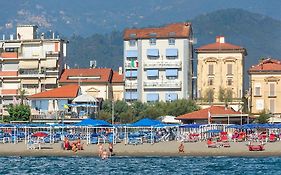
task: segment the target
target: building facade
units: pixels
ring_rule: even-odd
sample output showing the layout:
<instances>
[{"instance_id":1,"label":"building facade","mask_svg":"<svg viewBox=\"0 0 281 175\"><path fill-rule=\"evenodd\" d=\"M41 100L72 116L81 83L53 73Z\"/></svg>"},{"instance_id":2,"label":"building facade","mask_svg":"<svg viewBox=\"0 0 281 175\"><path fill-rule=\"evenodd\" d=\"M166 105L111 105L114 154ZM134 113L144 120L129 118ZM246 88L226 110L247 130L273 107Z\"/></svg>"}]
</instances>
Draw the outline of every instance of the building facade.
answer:
<instances>
[{"instance_id":1,"label":"building facade","mask_svg":"<svg viewBox=\"0 0 281 175\"><path fill-rule=\"evenodd\" d=\"M155 28L131 29L126 29L124 33L124 64L125 86L124 98L128 102L138 100L144 102L169 101L180 99L187 99L192 98L192 56L193 58L192 49L193 51L192 42L192 28L190 23L175 23L163 27Z\"/></svg>"},{"instance_id":2,"label":"building facade","mask_svg":"<svg viewBox=\"0 0 281 175\"><path fill-rule=\"evenodd\" d=\"M226 42L224 36L218 36L215 43L213 43L199 47L195 51L197 54L198 61L197 66L197 98L203 101L207 101L211 103L225 103L226 98L230 98L234 101L242 102L242 100L244 89L243 81L244 67L244 59L247 54L246 49Z\"/></svg>"},{"instance_id":3,"label":"building facade","mask_svg":"<svg viewBox=\"0 0 281 175\"><path fill-rule=\"evenodd\" d=\"M9 115L4 109L7 104L15 103L19 99L20 93L24 91L25 96L41 92L49 89L56 88L58 84L59 75L60 75L63 69L66 56L66 42L64 40L51 36L51 38L45 38L43 33L39 38L37 35L37 26L31 25L21 25L17 27L17 33L15 39L13 34L9 39L5 39L3 35L3 40L0 40L0 93L1 97L0 102L1 115Z\"/></svg>"},{"instance_id":4,"label":"building facade","mask_svg":"<svg viewBox=\"0 0 281 175\"><path fill-rule=\"evenodd\" d=\"M257 65L252 66L248 71L250 79L250 103L249 105L251 113L257 114L263 111L273 114L276 117L280 118L281 112L281 85L280 81L281 77L281 60L271 59L269 58L262 61Z\"/></svg>"},{"instance_id":5,"label":"building facade","mask_svg":"<svg viewBox=\"0 0 281 175\"><path fill-rule=\"evenodd\" d=\"M113 71L112 69L108 68L83 68L79 69L65 69L63 72L59 81L60 86L72 84L79 84L81 91L83 94L87 94L99 99L108 100L121 100L123 99L124 83L122 71L120 72Z\"/></svg>"}]
</instances>

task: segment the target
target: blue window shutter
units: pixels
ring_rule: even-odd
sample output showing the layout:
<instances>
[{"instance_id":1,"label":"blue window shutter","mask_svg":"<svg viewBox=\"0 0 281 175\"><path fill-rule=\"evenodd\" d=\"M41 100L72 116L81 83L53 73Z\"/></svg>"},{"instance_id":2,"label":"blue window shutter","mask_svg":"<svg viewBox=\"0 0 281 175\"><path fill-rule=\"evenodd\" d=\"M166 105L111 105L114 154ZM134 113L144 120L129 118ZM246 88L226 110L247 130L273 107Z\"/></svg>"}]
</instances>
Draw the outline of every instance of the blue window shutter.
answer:
<instances>
[{"instance_id":1,"label":"blue window shutter","mask_svg":"<svg viewBox=\"0 0 281 175\"><path fill-rule=\"evenodd\" d=\"M138 93L136 92L125 92L125 99L128 100L134 100L138 99Z\"/></svg>"},{"instance_id":2,"label":"blue window shutter","mask_svg":"<svg viewBox=\"0 0 281 175\"><path fill-rule=\"evenodd\" d=\"M126 57L129 58L134 58L138 57L138 51L136 50L127 50L126 53Z\"/></svg>"},{"instance_id":3,"label":"blue window shutter","mask_svg":"<svg viewBox=\"0 0 281 175\"><path fill-rule=\"evenodd\" d=\"M151 93L147 94L147 101L150 102L154 102L159 101L159 94L155 93Z\"/></svg>"},{"instance_id":4,"label":"blue window shutter","mask_svg":"<svg viewBox=\"0 0 281 175\"><path fill-rule=\"evenodd\" d=\"M152 69L145 71L147 72L147 76L150 77L158 77L159 73L160 72L156 69Z\"/></svg>"},{"instance_id":5,"label":"blue window shutter","mask_svg":"<svg viewBox=\"0 0 281 175\"><path fill-rule=\"evenodd\" d=\"M147 56L158 57L159 57L159 50L157 49L147 49Z\"/></svg>"},{"instance_id":6,"label":"blue window shutter","mask_svg":"<svg viewBox=\"0 0 281 175\"><path fill-rule=\"evenodd\" d=\"M125 76L128 77L137 77L137 71L135 70L131 70L133 71L128 70L127 72L126 70Z\"/></svg>"},{"instance_id":7,"label":"blue window shutter","mask_svg":"<svg viewBox=\"0 0 281 175\"><path fill-rule=\"evenodd\" d=\"M168 101L174 101L178 99L178 94L176 93L166 93L165 96L165 100Z\"/></svg>"},{"instance_id":8,"label":"blue window shutter","mask_svg":"<svg viewBox=\"0 0 281 175\"><path fill-rule=\"evenodd\" d=\"M177 57L178 55L178 49L170 48L168 49L166 49L166 56L169 57Z\"/></svg>"},{"instance_id":9,"label":"blue window shutter","mask_svg":"<svg viewBox=\"0 0 281 175\"><path fill-rule=\"evenodd\" d=\"M178 69L166 69L166 76L169 77L177 77L178 75Z\"/></svg>"}]
</instances>

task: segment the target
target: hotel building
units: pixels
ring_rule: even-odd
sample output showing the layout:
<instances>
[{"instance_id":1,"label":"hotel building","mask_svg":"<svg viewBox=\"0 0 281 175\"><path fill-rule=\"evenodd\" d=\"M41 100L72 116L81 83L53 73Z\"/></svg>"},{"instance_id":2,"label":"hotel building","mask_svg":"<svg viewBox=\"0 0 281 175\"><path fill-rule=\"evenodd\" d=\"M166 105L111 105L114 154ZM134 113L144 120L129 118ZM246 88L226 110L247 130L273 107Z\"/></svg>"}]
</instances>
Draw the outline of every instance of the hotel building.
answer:
<instances>
[{"instance_id":1,"label":"hotel building","mask_svg":"<svg viewBox=\"0 0 281 175\"><path fill-rule=\"evenodd\" d=\"M268 58L263 60L257 65L252 66L248 71L250 78L250 105L249 103L251 113L257 114L263 111L268 112L274 115L274 117L280 117L281 111L281 85L280 81L281 77L281 61L273 59ZM280 118L278 122L281 122Z\"/></svg>"},{"instance_id":2,"label":"hotel building","mask_svg":"<svg viewBox=\"0 0 281 175\"><path fill-rule=\"evenodd\" d=\"M57 88L59 76L61 74L66 56L66 42L60 38L55 38L54 34L49 38L45 38L43 33L37 38L37 26L33 25L21 25L17 26L16 37L11 34L9 39L5 39L3 35L3 40L0 40L0 96L1 94L0 103L0 115L8 115L7 111L3 110L6 105L13 103L17 103L21 91L25 91L24 95L26 96L41 92L50 89Z\"/></svg>"},{"instance_id":3,"label":"hotel building","mask_svg":"<svg viewBox=\"0 0 281 175\"><path fill-rule=\"evenodd\" d=\"M221 91L219 89L224 90L225 94L228 92L234 102L242 102L242 100L244 89L243 81L244 67L244 60L247 53L245 48L228 43L225 42L225 38L222 36L218 36L215 43L204 45L196 49L195 51L197 54L198 61L197 66L197 98L206 100L210 103L223 104L224 102L220 96ZM238 110L238 105L235 109Z\"/></svg>"},{"instance_id":4,"label":"hotel building","mask_svg":"<svg viewBox=\"0 0 281 175\"><path fill-rule=\"evenodd\" d=\"M124 95L125 101L129 102L137 100L144 102L171 101L179 99L187 99L192 98L192 60L193 56L192 37L192 28L190 23L174 23L176 24L171 24L161 27L156 28L126 29L124 32L124 64L125 86L125 90Z\"/></svg>"}]
</instances>

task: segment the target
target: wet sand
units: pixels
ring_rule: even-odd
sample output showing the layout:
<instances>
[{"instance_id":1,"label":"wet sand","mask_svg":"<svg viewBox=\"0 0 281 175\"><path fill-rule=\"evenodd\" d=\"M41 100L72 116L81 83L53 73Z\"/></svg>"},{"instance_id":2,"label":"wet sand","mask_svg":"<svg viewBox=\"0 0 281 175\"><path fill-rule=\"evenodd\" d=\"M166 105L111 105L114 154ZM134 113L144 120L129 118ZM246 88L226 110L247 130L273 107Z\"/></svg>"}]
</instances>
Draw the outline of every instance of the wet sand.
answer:
<instances>
[{"instance_id":1,"label":"wet sand","mask_svg":"<svg viewBox=\"0 0 281 175\"><path fill-rule=\"evenodd\" d=\"M178 153L178 147L180 143L176 141L172 141L170 142L163 142L152 144L147 143L138 145L126 145L123 143L119 143L114 146L114 152L116 156L132 156L136 157L151 156L252 156L281 156L281 142L269 143L265 143L265 151L249 151L246 145L247 142L230 142L230 148L208 148L205 142L188 143L184 143L185 149L185 153ZM0 156L98 156L98 146L93 144L88 145L84 144L84 150L79 150L75 153L70 150L61 150L61 143L47 144L43 144L41 149L28 149L26 144L22 143L23 142L15 144L11 143L0 144ZM108 144L104 144L105 147L108 151Z\"/></svg>"}]
</instances>

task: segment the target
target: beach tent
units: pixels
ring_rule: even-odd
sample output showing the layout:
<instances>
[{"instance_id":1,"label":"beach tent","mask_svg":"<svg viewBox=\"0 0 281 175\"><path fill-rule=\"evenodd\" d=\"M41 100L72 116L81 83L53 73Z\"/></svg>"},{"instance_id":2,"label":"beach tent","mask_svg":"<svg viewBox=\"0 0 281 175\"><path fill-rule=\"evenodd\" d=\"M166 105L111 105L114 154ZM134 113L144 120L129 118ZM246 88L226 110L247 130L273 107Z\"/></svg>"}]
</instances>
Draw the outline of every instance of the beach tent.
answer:
<instances>
[{"instance_id":1,"label":"beach tent","mask_svg":"<svg viewBox=\"0 0 281 175\"><path fill-rule=\"evenodd\" d=\"M129 127L152 127L157 125L164 124L158 120L148 119L150 118L145 118L143 119L142 119L136 122L129 125Z\"/></svg>"},{"instance_id":2,"label":"beach tent","mask_svg":"<svg viewBox=\"0 0 281 175\"><path fill-rule=\"evenodd\" d=\"M100 127L112 127L112 125L106 121L102 120L101 120L85 119L80 122L73 125L76 126L85 126Z\"/></svg>"}]
</instances>

